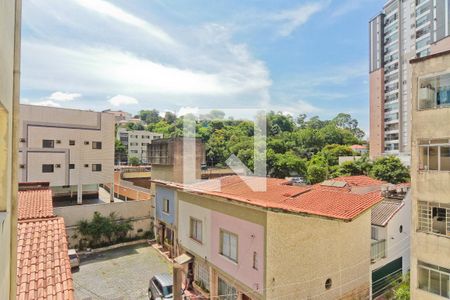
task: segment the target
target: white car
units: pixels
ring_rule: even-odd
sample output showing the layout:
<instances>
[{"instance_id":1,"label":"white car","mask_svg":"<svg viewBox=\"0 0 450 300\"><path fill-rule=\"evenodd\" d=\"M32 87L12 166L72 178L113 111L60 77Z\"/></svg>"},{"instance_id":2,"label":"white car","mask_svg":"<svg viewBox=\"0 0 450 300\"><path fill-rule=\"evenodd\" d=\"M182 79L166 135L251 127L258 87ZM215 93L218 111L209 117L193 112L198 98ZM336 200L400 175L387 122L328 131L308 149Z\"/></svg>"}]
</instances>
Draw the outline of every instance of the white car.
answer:
<instances>
[{"instance_id":1,"label":"white car","mask_svg":"<svg viewBox=\"0 0 450 300\"><path fill-rule=\"evenodd\" d=\"M69 261L70 259L70 264L71 268L75 268L79 267L80 263L79 257L75 249L69 249L68 251Z\"/></svg>"}]
</instances>

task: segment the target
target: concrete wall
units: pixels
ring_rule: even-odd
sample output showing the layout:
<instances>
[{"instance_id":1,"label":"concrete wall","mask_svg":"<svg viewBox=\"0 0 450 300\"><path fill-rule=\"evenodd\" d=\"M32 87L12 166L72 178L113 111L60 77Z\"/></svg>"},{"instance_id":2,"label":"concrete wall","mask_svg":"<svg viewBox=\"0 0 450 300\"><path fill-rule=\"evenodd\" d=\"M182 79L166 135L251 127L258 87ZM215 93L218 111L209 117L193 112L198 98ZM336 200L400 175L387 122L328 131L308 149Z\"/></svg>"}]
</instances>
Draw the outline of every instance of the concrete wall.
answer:
<instances>
[{"instance_id":1,"label":"concrete wall","mask_svg":"<svg viewBox=\"0 0 450 300\"><path fill-rule=\"evenodd\" d=\"M370 104L370 118L369 141L370 147L369 152L371 158L375 158L381 155L384 151L384 68L379 69L369 74L370 88Z\"/></svg>"},{"instance_id":2,"label":"concrete wall","mask_svg":"<svg viewBox=\"0 0 450 300\"><path fill-rule=\"evenodd\" d=\"M419 111L417 110L418 78L423 76L434 75L445 73L450 73L450 55L446 54L430 58L413 63L412 77L413 79L412 93L413 97L412 105L413 109L412 128L412 154L411 177L413 195L412 216L412 241L411 245L412 249L411 254L411 285L412 299L441 299L438 296L418 289L417 266L418 260L450 269L450 256L448 255L450 247L450 238L436 235L429 233L418 232L414 229L418 229L418 212L417 201L423 201L436 202L446 204L450 204L450 200L448 196L450 192L450 173L445 171L423 171L419 170L419 149L418 145L420 139L450 139L450 108L442 108Z\"/></svg>"},{"instance_id":3,"label":"concrete wall","mask_svg":"<svg viewBox=\"0 0 450 300\"><path fill-rule=\"evenodd\" d=\"M369 293L370 275L370 210L351 222L344 222L313 217L281 213L268 212L267 218L266 299L324 299L366 299ZM332 286L328 291L325 287L325 282L329 277L332 281Z\"/></svg>"},{"instance_id":4,"label":"concrete wall","mask_svg":"<svg viewBox=\"0 0 450 300\"><path fill-rule=\"evenodd\" d=\"M151 230L152 214L152 201L129 201L127 202L119 202L88 205L82 205L59 207L54 207L54 213L59 216L63 217L65 224L70 247L75 247L78 243L81 237L77 230L77 223L82 220L91 220L95 212L98 212L107 217L111 212L114 212L118 218L131 219L134 228L130 236L134 236L138 234L143 234L143 232ZM137 233L139 229L142 229L141 233ZM77 238L73 236L77 234Z\"/></svg>"},{"instance_id":5,"label":"concrete wall","mask_svg":"<svg viewBox=\"0 0 450 300\"><path fill-rule=\"evenodd\" d=\"M23 182L38 181L49 181L51 186L110 183L113 181L114 154L114 115L107 113L100 113L89 111L27 105L21 105L21 137L25 140L20 143L21 151L19 162L24 166L20 170L19 180ZM42 166L44 164L60 164L59 168L55 168L53 173L42 173ZM55 140L54 148L42 148L43 139ZM101 164L103 169L99 172L92 170L92 164ZM92 142L97 141L102 143L102 149L93 149ZM69 164L75 164L75 169L69 169ZM70 140L75 141L75 145L69 145ZM86 146L85 142L90 142Z\"/></svg>"},{"instance_id":6,"label":"concrete wall","mask_svg":"<svg viewBox=\"0 0 450 300\"><path fill-rule=\"evenodd\" d=\"M16 242L17 230L17 182L16 178L17 164L17 154L18 148L17 143L18 133L17 129L19 108L20 43L21 0L0 0L0 39L1 43L0 50L0 299L16 299L16 258L17 246Z\"/></svg>"}]
</instances>

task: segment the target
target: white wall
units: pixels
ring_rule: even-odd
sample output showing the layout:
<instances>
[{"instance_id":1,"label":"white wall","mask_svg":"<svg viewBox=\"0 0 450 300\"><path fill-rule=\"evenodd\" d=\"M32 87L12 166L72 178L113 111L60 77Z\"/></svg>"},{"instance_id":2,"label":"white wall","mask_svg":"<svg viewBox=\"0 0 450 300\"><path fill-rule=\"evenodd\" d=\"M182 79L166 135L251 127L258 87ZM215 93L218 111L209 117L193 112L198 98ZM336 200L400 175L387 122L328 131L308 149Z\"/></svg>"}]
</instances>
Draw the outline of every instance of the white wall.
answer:
<instances>
[{"instance_id":1,"label":"white wall","mask_svg":"<svg viewBox=\"0 0 450 300\"><path fill-rule=\"evenodd\" d=\"M179 224L178 229L178 235L180 242L183 246L185 248L191 251L201 257L204 258L210 259L210 245L211 211L202 207L185 202L180 199L180 194L178 194L178 203L179 207L178 220ZM190 238L190 217L198 219L202 221L202 238L203 240L201 244L198 242Z\"/></svg>"},{"instance_id":2,"label":"white wall","mask_svg":"<svg viewBox=\"0 0 450 300\"><path fill-rule=\"evenodd\" d=\"M77 230L77 223L82 220L91 220L96 211L106 216L113 212L115 213L117 217L132 220L132 224L134 228L130 235L137 235L139 229L141 229L145 232L151 229L152 215L153 217L152 206L152 201L148 201L135 201L121 202L107 203L88 205L80 205L61 207L55 207L54 212L55 214L64 218L66 229L70 247L77 245L80 238L79 236L75 238L73 237Z\"/></svg>"}]
</instances>

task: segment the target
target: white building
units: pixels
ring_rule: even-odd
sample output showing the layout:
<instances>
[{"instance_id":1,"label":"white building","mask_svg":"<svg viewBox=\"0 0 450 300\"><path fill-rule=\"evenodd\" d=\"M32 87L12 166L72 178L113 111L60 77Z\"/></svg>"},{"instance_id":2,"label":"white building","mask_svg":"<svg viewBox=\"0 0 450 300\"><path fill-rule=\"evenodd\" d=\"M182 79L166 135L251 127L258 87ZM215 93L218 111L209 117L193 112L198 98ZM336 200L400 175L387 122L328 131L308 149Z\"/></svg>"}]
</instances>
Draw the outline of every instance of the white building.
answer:
<instances>
[{"instance_id":1,"label":"white building","mask_svg":"<svg viewBox=\"0 0 450 300\"><path fill-rule=\"evenodd\" d=\"M371 241L372 239L371 254L372 288L372 293L373 297L381 295L387 289L392 287L392 282L393 278L400 278L406 275L410 268L410 234L411 212L411 193L407 185L400 185L396 186L389 186L388 190L384 191L386 198L381 202L372 208L371 215Z\"/></svg>"},{"instance_id":2,"label":"white building","mask_svg":"<svg viewBox=\"0 0 450 300\"><path fill-rule=\"evenodd\" d=\"M147 145L152 143L153 140L163 138L163 133L157 133L151 132L144 130L136 130L132 131L125 128L118 128L117 135L117 139L121 141L123 145L127 146L127 156L129 160L132 157L136 157L143 163L148 163L147 150Z\"/></svg>"},{"instance_id":3,"label":"white building","mask_svg":"<svg viewBox=\"0 0 450 300\"><path fill-rule=\"evenodd\" d=\"M114 157L114 114L79 110L28 105L20 105L20 121L19 178L19 182L33 182L40 181L50 182L54 196L77 196L77 202L81 205L82 195L98 194L98 184L113 183Z\"/></svg>"}]
</instances>

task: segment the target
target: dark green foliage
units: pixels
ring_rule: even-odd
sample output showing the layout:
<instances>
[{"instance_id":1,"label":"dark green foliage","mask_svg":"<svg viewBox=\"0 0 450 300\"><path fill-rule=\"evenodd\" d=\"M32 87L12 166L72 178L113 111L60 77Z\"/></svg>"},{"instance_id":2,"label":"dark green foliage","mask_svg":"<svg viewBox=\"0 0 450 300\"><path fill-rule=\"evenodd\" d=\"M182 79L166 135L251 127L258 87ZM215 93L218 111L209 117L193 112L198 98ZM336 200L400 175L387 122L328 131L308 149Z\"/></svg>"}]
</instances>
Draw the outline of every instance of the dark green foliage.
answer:
<instances>
[{"instance_id":1,"label":"dark green foliage","mask_svg":"<svg viewBox=\"0 0 450 300\"><path fill-rule=\"evenodd\" d=\"M374 161L373 165L370 172L370 175L375 178L386 181L390 183L395 184L409 181L410 177L408 168L401 163L400 159L394 156L385 156L387 157L382 157Z\"/></svg>"},{"instance_id":2,"label":"dark green foliage","mask_svg":"<svg viewBox=\"0 0 450 300\"><path fill-rule=\"evenodd\" d=\"M132 166L137 166L141 164L139 163L141 163L139 158L134 156L130 157L128 160L128 164Z\"/></svg>"}]
</instances>

